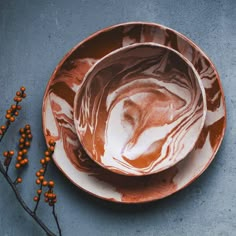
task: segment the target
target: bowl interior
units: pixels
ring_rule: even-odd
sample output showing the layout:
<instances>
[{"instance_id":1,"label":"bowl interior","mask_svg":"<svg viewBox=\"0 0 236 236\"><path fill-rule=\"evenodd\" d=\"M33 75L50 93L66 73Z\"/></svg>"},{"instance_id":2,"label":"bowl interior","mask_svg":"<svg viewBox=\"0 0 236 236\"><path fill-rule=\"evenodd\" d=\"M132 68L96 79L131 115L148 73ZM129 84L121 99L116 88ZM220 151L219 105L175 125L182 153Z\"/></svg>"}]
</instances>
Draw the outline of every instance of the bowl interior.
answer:
<instances>
[{"instance_id":1,"label":"bowl interior","mask_svg":"<svg viewBox=\"0 0 236 236\"><path fill-rule=\"evenodd\" d=\"M96 63L85 76L84 81L75 98L74 105L74 117L75 127L79 138L84 148L90 157L101 166L119 174L130 175L147 175L159 172L174 165L185 157L193 148L202 130L206 114L206 102L205 93L198 74L193 67L182 55L167 47L150 43L136 44L114 51Z\"/></svg>"}]
</instances>

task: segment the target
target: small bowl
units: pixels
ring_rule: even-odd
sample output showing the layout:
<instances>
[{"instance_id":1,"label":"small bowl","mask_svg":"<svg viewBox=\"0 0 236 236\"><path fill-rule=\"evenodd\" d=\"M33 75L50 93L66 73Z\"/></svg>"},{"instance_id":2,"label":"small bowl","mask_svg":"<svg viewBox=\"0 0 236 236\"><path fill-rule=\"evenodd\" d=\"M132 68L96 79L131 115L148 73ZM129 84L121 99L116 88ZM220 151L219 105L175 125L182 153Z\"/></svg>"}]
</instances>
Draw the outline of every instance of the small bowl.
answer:
<instances>
[{"instance_id":1,"label":"small bowl","mask_svg":"<svg viewBox=\"0 0 236 236\"><path fill-rule=\"evenodd\" d=\"M85 150L94 161L103 167L115 173L134 176L149 175L165 170L183 159L193 148L203 128L206 115L206 95L199 76L192 64L179 53L167 47L151 43L143 43L141 44L134 44L112 52L97 62L86 74L82 85L75 97L74 104L74 121L78 137Z\"/></svg>"}]
</instances>

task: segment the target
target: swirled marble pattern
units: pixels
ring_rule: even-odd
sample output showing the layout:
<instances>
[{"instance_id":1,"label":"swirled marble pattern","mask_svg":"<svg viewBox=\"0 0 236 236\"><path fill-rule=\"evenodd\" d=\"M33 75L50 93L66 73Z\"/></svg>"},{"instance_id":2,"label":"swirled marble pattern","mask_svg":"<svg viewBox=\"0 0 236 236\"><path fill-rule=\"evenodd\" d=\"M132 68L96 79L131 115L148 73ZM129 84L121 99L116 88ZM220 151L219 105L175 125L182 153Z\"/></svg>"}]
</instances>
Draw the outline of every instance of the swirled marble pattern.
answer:
<instances>
[{"instance_id":1,"label":"swirled marble pattern","mask_svg":"<svg viewBox=\"0 0 236 236\"><path fill-rule=\"evenodd\" d=\"M157 24L137 22L116 25L96 33L74 47L62 60L58 65L51 77L45 92L43 104L43 126L45 138L48 140L52 137L56 140L56 147L54 155L54 160L57 165L68 178L76 185L88 193L107 200L124 203L137 203L151 201L163 198L172 194L182 189L192 182L207 168L214 158L223 138L226 124L226 112L224 96L219 76L214 66L202 50L183 35L173 30ZM87 156L78 140L73 120L73 102L75 93L80 87L84 77L89 69L95 62L114 50L127 45L142 42L152 42L167 46L179 52L192 63L202 80L206 94L207 102L207 112L206 119L203 130L193 151L183 160L171 168L157 174L140 177L132 177L115 174L105 170L96 164Z\"/></svg>"},{"instance_id":2,"label":"swirled marble pattern","mask_svg":"<svg viewBox=\"0 0 236 236\"><path fill-rule=\"evenodd\" d=\"M199 136L204 124L206 111L205 92L199 76L191 64L175 51L163 46L155 44L135 44L115 51L99 61L85 77L84 82L75 99L75 124L80 140L90 157L102 166L119 174L132 175L144 175L156 173L168 168L184 158L193 148Z\"/></svg>"}]
</instances>

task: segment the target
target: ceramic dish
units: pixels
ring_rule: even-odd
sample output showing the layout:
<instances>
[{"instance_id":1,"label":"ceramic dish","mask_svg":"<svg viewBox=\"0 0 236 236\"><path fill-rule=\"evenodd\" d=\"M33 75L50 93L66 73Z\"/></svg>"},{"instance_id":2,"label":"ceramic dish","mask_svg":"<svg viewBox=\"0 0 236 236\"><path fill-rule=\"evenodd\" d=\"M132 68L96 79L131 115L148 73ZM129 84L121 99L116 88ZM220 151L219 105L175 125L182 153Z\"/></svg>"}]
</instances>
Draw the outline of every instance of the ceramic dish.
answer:
<instances>
[{"instance_id":1,"label":"ceramic dish","mask_svg":"<svg viewBox=\"0 0 236 236\"><path fill-rule=\"evenodd\" d=\"M223 138L226 125L226 111L223 91L218 73L210 60L199 47L183 35L169 28L153 23L134 22L112 26L97 32L86 39L77 45L69 52L65 56L56 68L50 79L45 92L42 109L44 134L47 141L53 137L56 141L56 146L54 154L54 160L59 169L77 186L89 193L97 197L116 202L125 203L139 203L151 201L166 197L182 189L192 182L205 171L214 158ZM207 100L207 112L205 124L198 141L193 151L185 159L174 166L162 172L152 175L140 177L134 177L118 175L104 169L97 165L87 156L78 140L73 119L73 105L75 93L80 87L83 80L84 76L95 62L114 50L131 44L142 42L152 42L167 46L179 52L190 61L198 72L204 86Z\"/></svg>"},{"instance_id":2,"label":"ceramic dish","mask_svg":"<svg viewBox=\"0 0 236 236\"><path fill-rule=\"evenodd\" d=\"M83 83L74 99L74 116L75 126L80 141L85 151L96 163L109 170L119 174L134 176L139 176L153 174L169 168L187 156L196 144L204 124L206 112L206 102L205 91L197 72L190 62L179 53L172 49L159 44L147 43L140 43L124 47L110 53L96 63L84 77Z\"/></svg>"}]
</instances>

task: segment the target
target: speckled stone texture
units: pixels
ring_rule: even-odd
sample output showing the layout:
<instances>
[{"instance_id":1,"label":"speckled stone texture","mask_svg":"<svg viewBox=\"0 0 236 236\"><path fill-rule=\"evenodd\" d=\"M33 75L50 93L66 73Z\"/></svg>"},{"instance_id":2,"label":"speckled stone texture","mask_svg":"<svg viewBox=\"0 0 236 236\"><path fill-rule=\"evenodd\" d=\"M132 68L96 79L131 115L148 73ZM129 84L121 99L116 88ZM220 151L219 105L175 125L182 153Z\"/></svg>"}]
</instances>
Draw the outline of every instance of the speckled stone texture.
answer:
<instances>
[{"instance_id":1,"label":"speckled stone texture","mask_svg":"<svg viewBox=\"0 0 236 236\"><path fill-rule=\"evenodd\" d=\"M226 136L216 158L204 174L189 187L174 195L163 200L143 205L134 206L113 204L92 197L78 189L66 179L56 167L52 165L49 170L49 176L56 180L56 190L59 200L57 206L57 211L62 225L63 235L70 236L84 235L109 236L155 235L170 236L174 235L205 236L234 236L236 231L236 167L235 154L236 114L235 110L236 102L236 33L235 29L236 15L236 1L190 0L177 1L171 0L162 1L114 0L109 1L101 0L76 0L66 1L58 0L26 1L0 0L0 94L1 120L17 88L23 84L28 88L28 97L24 104L20 118L11 128L0 148L0 153L6 148L14 148L17 140L16 130L27 122L31 122L34 139L30 153L30 166L24 174L24 183L20 187L22 193L26 200L33 206L32 198L36 189L34 173L39 167L38 160L42 156L45 146L41 125L41 107L45 87L50 76L55 67L64 54L77 43L95 31L116 23L136 20L157 22L177 30L187 36L195 42L205 51L215 64L221 77L225 92L228 116ZM0 175L0 236L31 236L44 235L44 233L20 207L10 189ZM39 208L39 213L52 229L57 230L48 209L43 203Z\"/></svg>"}]
</instances>

